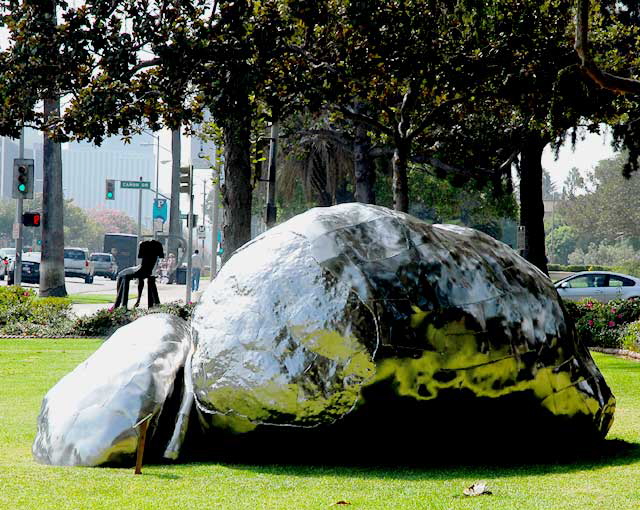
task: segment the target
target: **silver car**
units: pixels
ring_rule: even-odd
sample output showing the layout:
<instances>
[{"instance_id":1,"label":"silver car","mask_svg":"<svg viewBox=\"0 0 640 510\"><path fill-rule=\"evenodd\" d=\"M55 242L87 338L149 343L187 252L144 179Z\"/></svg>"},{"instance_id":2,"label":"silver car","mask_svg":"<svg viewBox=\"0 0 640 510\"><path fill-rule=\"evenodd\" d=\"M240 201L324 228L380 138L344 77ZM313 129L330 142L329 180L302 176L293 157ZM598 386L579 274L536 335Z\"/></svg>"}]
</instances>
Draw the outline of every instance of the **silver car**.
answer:
<instances>
[{"instance_id":1,"label":"silver car","mask_svg":"<svg viewBox=\"0 0 640 510\"><path fill-rule=\"evenodd\" d=\"M602 302L607 302L616 299L629 299L640 298L640 279L627 275L604 271L591 272L579 272L556 282L555 286L560 296L566 300L577 301L589 298Z\"/></svg>"},{"instance_id":2,"label":"silver car","mask_svg":"<svg viewBox=\"0 0 640 510\"><path fill-rule=\"evenodd\" d=\"M89 260L94 264L94 276L103 276L115 280L118 273L118 266L113 255L108 253L91 253Z\"/></svg>"}]
</instances>

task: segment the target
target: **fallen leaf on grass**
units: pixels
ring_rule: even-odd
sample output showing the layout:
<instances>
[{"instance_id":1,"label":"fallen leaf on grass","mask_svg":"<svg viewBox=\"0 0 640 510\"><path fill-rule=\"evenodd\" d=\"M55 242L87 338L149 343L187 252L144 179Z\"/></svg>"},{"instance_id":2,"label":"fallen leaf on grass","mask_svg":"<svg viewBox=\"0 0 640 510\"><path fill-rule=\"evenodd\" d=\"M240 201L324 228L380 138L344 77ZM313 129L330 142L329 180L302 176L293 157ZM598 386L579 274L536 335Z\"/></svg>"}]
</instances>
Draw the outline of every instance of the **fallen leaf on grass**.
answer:
<instances>
[{"instance_id":1,"label":"fallen leaf on grass","mask_svg":"<svg viewBox=\"0 0 640 510\"><path fill-rule=\"evenodd\" d=\"M468 496L491 495L492 493L488 488L487 484L482 482L477 482L463 490L463 495Z\"/></svg>"},{"instance_id":2,"label":"fallen leaf on grass","mask_svg":"<svg viewBox=\"0 0 640 510\"><path fill-rule=\"evenodd\" d=\"M340 500L333 504L332 506L341 505L351 505L351 503L347 501L343 500Z\"/></svg>"}]
</instances>

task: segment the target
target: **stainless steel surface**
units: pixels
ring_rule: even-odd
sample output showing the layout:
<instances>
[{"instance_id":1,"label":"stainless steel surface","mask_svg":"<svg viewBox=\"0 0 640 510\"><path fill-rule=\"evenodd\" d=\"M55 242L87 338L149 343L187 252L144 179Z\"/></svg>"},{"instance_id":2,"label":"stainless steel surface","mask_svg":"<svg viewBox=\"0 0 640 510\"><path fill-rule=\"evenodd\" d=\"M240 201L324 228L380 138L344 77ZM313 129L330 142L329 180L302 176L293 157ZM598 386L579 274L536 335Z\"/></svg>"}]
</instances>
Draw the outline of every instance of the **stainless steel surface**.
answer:
<instances>
[{"instance_id":1,"label":"stainless steel surface","mask_svg":"<svg viewBox=\"0 0 640 510\"><path fill-rule=\"evenodd\" d=\"M135 425L150 412L153 416L149 431L150 438L157 432L164 406L173 389L176 376L184 364L191 347L188 324L180 318L166 314L151 314L117 330L93 355L62 379L48 392L43 401L32 451L36 460L47 465L95 466L110 463L133 462L138 439ZM178 452L183 435L177 434L172 443L173 452ZM167 445L158 445L162 450Z\"/></svg>"},{"instance_id":2,"label":"stainless steel surface","mask_svg":"<svg viewBox=\"0 0 640 510\"><path fill-rule=\"evenodd\" d=\"M192 326L196 348L193 359L193 379L196 403L213 425L242 432L260 425L312 426L334 422L362 405L361 390L387 384L399 398L411 397L417 403L437 399L443 391L456 390L496 399L510 395L525 395L545 412L565 420L577 418L583 431L603 436L610 426L616 401L586 349L579 343L550 280L504 244L472 229L447 225L429 225L410 216L380 207L346 203L335 207L314 209L266 232L236 252L209 287L194 311Z\"/></svg>"},{"instance_id":3,"label":"stainless steel surface","mask_svg":"<svg viewBox=\"0 0 640 510\"><path fill-rule=\"evenodd\" d=\"M604 437L612 421L616 401L588 352L578 339L551 281L504 244L474 230L448 225L429 225L407 215L376 206L347 204L312 210L266 232L236 252L211 283L193 312L191 336L184 321L162 314L146 316L117 331L94 355L64 378L45 396L32 452L39 462L61 465L94 465L132 460L138 438L133 426L148 413L154 413L153 428L163 440L155 450L166 458L177 459L186 436L200 432L188 421L194 402L204 426L215 428L206 436L218 450L238 439L238 435L220 435L224 430L268 438L277 446L273 430L287 432L279 437L304 453L312 450L290 438L294 426L315 441L325 435L333 445L347 438L378 448L381 437L416 445L441 441L423 432L431 422L459 432L476 434L492 417L499 437L529 443L531 434L546 438ZM183 366L181 405L163 407ZM466 406L474 409L472 418L463 414ZM256 450L270 446L256 441Z\"/></svg>"}]
</instances>

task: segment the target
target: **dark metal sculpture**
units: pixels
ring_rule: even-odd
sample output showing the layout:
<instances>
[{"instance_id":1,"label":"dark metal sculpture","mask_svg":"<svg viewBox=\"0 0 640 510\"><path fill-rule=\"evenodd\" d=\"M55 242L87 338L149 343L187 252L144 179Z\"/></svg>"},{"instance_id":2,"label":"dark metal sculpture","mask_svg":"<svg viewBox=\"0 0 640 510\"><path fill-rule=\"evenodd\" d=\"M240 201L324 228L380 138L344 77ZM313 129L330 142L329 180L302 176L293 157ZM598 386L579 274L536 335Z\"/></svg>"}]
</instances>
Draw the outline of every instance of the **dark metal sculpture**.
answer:
<instances>
[{"instance_id":1,"label":"dark metal sculpture","mask_svg":"<svg viewBox=\"0 0 640 510\"><path fill-rule=\"evenodd\" d=\"M129 292L129 284L132 279L138 279L138 294L135 307L139 306L144 286L144 280L147 279L148 283L148 307L150 308L160 304L157 288L153 271L159 258L164 258L164 253L162 244L156 240L144 241L140 244L138 258L142 260L138 266L128 267L119 272L117 279L117 297L113 308L122 307L127 308Z\"/></svg>"},{"instance_id":2,"label":"dark metal sculpture","mask_svg":"<svg viewBox=\"0 0 640 510\"><path fill-rule=\"evenodd\" d=\"M176 458L184 437L202 433L198 426L186 427L194 402L205 432L195 441L197 450L213 445L218 453L226 445L253 444L255 450L301 441L299 451L317 452L322 438L351 452L358 441L374 452L386 444L412 454L417 444L436 445L448 434L466 441L488 438L487 431L507 442L530 443L535 436L560 440L605 437L613 417L615 400L586 348L581 345L550 280L504 244L474 230L447 225L429 225L410 216L377 206L345 204L336 207L314 209L266 232L236 252L202 296L192 318L192 354L188 356L187 339L180 340L179 355L162 356L164 386L184 367L183 397L168 434L174 438L160 448L165 457ZM87 367L59 383L44 400L34 451L37 459L48 463L94 465L115 459L107 454L69 456L66 442L51 438L78 435L67 411L106 393L123 394L126 378L92 381ZM112 453L113 438L151 408L158 409L160 398L150 407L137 398L101 409L99 429L82 428L88 443ZM144 325L120 329L108 357L98 351L95 358L108 366L118 350L128 357L127 342L156 333ZM119 364L118 374L145 373L144 363L129 367ZM183 337L182 327L175 325L162 338ZM150 360L164 351L150 339ZM81 392L74 383L84 372L89 378ZM132 416L120 426L120 414ZM439 425L439 436L426 432Z\"/></svg>"}]
</instances>

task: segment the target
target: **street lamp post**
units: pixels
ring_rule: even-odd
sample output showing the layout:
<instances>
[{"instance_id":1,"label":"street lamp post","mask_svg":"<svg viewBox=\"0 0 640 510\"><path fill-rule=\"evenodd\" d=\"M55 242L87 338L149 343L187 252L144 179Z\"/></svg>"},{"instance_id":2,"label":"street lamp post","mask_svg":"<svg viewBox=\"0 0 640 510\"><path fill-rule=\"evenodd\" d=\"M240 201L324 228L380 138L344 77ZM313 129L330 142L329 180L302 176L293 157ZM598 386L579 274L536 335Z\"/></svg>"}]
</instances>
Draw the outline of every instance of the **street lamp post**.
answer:
<instances>
[{"instance_id":1,"label":"street lamp post","mask_svg":"<svg viewBox=\"0 0 640 510\"><path fill-rule=\"evenodd\" d=\"M148 133L154 140L154 144L146 143L142 143L141 146L154 146L156 149L156 167L155 190L154 207L157 202L159 195L159 179L160 157L160 136L154 135ZM155 218L152 218L153 239L157 239L157 232L155 226Z\"/></svg>"}]
</instances>

